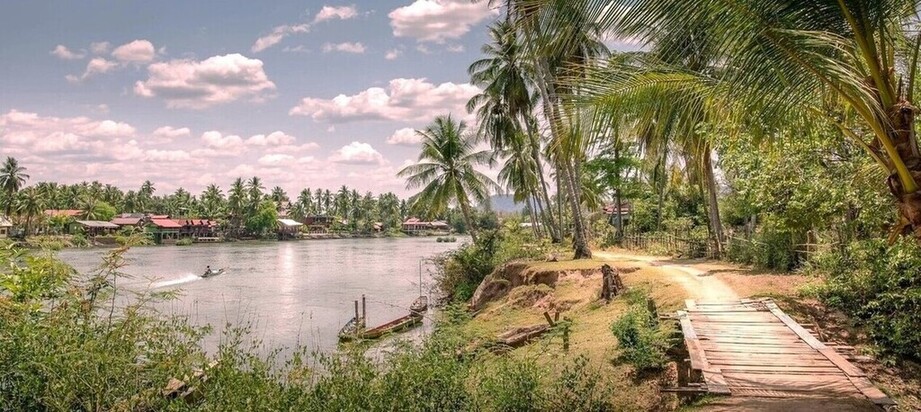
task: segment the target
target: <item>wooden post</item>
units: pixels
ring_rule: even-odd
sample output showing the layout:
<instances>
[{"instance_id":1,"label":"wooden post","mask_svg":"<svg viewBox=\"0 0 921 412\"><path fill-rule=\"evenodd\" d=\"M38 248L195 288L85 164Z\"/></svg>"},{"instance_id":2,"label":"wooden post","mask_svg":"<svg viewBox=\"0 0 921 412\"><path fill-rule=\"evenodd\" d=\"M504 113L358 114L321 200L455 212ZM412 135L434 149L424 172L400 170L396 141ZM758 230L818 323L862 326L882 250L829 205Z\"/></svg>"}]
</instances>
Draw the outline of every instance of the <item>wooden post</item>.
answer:
<instances>
[{"instance_id":1,"label":"wooden post","mask_svg":"<svg viewBox=\"0 0 921 412\"><path fill-rule=\"evenodd\" d=\"M354 300L355 317L357 323L360 319L359 312L359 305L358 300Z\"/></svg>"},{"instance_id":2,"label":"wooden post","mask_svg":"<svg viewBox=\"0 0 921 412\"><path fill-rule=\"evenodd\" d=\"M568 318L564 318L563 323L563 346L564 352L568 352L570 344L570 332L571 320Z\"/></svg>"},{"instance_id":3,"label":"wooden post","mask_svg":"<svg viewBox=\"0 0 921 412\"><path fill-rule=\"evenodd\" d=\"M362 319L365 319L366 317L366 298L364 294L362 294L361 301L361 315Z\"/></svg>"},{"instance_id":4,"label":"wooden post","mask_svg":"<svg viewBox=\"0 0 921 412\"><path fill-rule=\"evenodd\" d=\"M658 314L655 302L652 298L647 297L646 301L647 307L647 309L650 314L651 318L655 324L658 324Z\"/></svg>"},{"instance_id":5,"label":"wooden post","mask_svg":"<svg viewBox=\"0 0 921 412\"><path fill-rule=\"evenodd\" d=\"M551 327L553 327L555 324L553 320L547 311L544 311L543 314L546 320Z\"/></svg>"}]
</instances>

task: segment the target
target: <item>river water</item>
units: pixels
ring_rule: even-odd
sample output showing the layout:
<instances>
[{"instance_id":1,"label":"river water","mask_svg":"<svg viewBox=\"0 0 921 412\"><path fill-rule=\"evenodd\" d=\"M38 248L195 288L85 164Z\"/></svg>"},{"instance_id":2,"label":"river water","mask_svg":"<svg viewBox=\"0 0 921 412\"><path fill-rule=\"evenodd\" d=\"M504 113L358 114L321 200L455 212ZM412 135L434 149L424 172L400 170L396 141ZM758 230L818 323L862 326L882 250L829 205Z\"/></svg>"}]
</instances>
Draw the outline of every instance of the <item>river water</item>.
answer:
<instances>
[{"instance_id":1,"label":"river water","mask_svg":"<svg viewBox=\"0 0 921 412\"><path fill-rule=\"evenodd\" d=\"M457 248L462 243L439 243L433 238L414 238L346 239L281 242L244 242L194 245L185 247L173 246L136 247L125 254L130 264L120 270L130 276L119 280L119 287L135 290L180 290L180 298L154 304L162 312L187 316L194 325L212 325L216 331L203 342L206 349L212 352L220 341L224 325L250 326L252 338L261 339L267 348L303 346L327 353L336 347L338 330L354 313L354 300L367 295L368 326L381 324L406 314L410 304L419 294L420 260ZM83 273L90 273L100 265L106 249L71 249L58 252L58 257ZM432 265L423 263L423 292L430 290ZM208 266L226 269L224 274L209 278L198 277ZM408 338L423 333L424 328L407 333Z\"/></svg>"}]
</instances>

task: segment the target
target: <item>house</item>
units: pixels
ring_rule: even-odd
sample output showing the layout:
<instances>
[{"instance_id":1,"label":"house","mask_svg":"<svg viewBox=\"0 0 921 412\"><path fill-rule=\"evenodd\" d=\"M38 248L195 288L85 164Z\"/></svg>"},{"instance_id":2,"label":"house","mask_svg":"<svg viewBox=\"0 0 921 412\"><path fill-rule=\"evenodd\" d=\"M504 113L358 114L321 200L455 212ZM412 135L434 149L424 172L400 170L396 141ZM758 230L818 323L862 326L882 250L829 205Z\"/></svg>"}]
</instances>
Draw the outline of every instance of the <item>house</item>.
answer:
<instances>
[{"instance_id":1,"label":"house","mask_svg":"<svg viewBox=\"0 0 921 412\"><path fill-rule=\"evenodd\" d=\"M74 209L49 209L43 211L43 215L50 217L62 216L64 217L77 218L83 215L83 211Z\"/></svg>"},{"instance_id":2,"label":"house","mask_svg":"<svg viewBox=\"0 0 921 412\"><path fill-rule=\"evenodd\" d=\"M0 214L0 239L9 237L13 226L12 222L4 215Z\"/></svg>"},{"instance_id":3,"label":"house","mask_svg":"<svg viewBox=\"0 0 921 412\"><path fill-rule=\"evenodd\" d=\"M277 219L278 225L278 239L280 240L293 239L299 237L300 229L303 224L297 221L289 219L283 218Z\"/></svg>"},{"instance_id":4,"label":"house","mask_svg":"<svg viewBox=\"0 0 921 412\"><path fill-rule=\"evenodd\" d=\"M218 237L218 223L215 221L204 219L174 219L176 223L180 225L179 236L182 237L190 237L196 240L203 238L209 239Z\"/></svg>"},{"instance_id":5,"label":"house","mask_svg":"<svg viewBox=\"0 0 921 412\"><path fill-rule=\"evenodd\" d=\"M109 235L119 228L119 226L110 222L91 220L78 220L74 222L83 228L88 237L94 238L93 237Z\"/></svg>"},{"instance_id":6,"label":"house","mask_svg":"<svg viewBox=\"0 0 921 412\"><path fill-rule=\"evenodd\" d=\"M624 225L629 222L632 209L631 205L627 203L622 203L618 211L616 204L611 204L605 205L602 209L603 213L608 216L608 223L613 226L617 226L618 220L622 220Z\"/></svg>"},{"instance_id":7,"label":"house","mask_svg":"<svg viewBox=\"0 0 921 412\"><path fill-rule=\"evenodd\" d=\"M443 221L422 221L417 218L408 218L401 226L401 230L409 234L427 234L431 232L450 232L450 225Z\"/></svg>"},{"instance_id":8,"label":"house","mask_svg":"<svg viewBox=\"0 0 921 412\"><path fill-rule=\"evenodd\" d=\"M174 220L158 216L155 218L153 216L147 219L146 228L147 232L152 234L156 243L174 243L179 237L180 230L183 226Z\"/></svg>"},{"instance_id":9,"label":"house","mask_svg":"<svg viewBox=\"0 0 921 412\"><path fill-rule=\"evenodd\" d=\"M120 228L130 227L134 227L139 229L143 228L145 222L144 215L140 214L123 214L114 218L110 222L116 225Z\"/></svg>"},{"instance_id":10,"label":"house","mask_svg":"<svg viewBox=\"0 0 921 412\"><path fill-rule=\"evenodd\" d=\"M333 217L320 215L315 215L313 216L308 216L304 218L303 222L307 227L308 233L315 234L319 234L328 233L333 223L334 219Z\"/></svg>"}]
</instances>

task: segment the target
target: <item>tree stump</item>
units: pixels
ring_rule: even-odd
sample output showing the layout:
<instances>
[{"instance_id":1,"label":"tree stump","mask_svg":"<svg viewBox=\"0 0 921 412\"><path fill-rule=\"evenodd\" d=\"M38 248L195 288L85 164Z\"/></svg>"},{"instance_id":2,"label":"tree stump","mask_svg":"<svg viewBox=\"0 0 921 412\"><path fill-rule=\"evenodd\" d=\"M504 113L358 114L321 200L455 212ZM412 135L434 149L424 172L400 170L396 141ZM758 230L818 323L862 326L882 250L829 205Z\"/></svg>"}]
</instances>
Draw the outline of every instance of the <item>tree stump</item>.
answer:
<instances>
[{"instance_id":1,"label":"tree stump","mask_svg":"<svg viewBox=\"0 0 921 412\"><path fill-rule=\"evenodd\" d=\"M601 296L606 302L610 302L611 299L621 293L625 288L619 273L616 269L612 268L610 265L604 264L601 269L602 273L602 289Z\"/></svg>"}]
</instances>

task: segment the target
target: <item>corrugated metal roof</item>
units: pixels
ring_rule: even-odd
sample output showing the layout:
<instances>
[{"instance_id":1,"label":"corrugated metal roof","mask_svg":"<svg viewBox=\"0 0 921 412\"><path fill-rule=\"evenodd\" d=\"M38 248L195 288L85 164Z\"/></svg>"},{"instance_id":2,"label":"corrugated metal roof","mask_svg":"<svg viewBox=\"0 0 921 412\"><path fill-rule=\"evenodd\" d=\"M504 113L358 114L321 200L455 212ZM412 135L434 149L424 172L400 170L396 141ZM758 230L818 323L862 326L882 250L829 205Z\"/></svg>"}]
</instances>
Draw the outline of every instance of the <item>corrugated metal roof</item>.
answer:
<instances>
[{"instance_id":1,"label":"corrugated metal roof","mask_svg":"<svg viewBox=\"0 0 921 412\"><path fill-rule=\"evenodd\" d=\"M116 229L120 227L119 226L110 222L90 220L78 220L76 222L84 226L92 228L112 228Z\"/></svg>"},{"instance_id":2,"label":"corrugated metal roof","mask_svg":"<svg viewBox=\"0 0 921 412\"><path fill-rule=\"evenodd\" d=\"M151 221L152 224L160 228L173 228L178 229L183 226L175 221L170 219L160 218L152 218Z\"/></svg>"},{"instance_id":3,"label":"corrugated metal roof","mask_svg":"<svg viewBox=\"0 0 921 412\"><path fill-rule=\"evenodd\" d=\"M120 218L115 218L110 222L116 225L137 225L141 220L141 218L123 217L118 217Z\"/></svg>"},{"instance_id":4,"label":"corrugated metal roof","mask_svg":"<svg viewBox=\"0 0 921 412\"><path fill-rule=\"evenodd\" d=\"M0 227L12 227L12 223L10 219L3 215L0 215Z\"/></svg>"},{"instance_id":5,"label":"corrugated metal roof","mask_svg":"<svg viewBox=\"0 0 921 412\"><path fill-rule=\"evenodd\" d=\"M294 220L288 219L278 219L279 223L285 226L291 227L302 226L303 224Z\"/></svg>"},{"instance_id":6,"label":"corrugated metal roof","mask_svg":"<svg viewBox=\"0 0 921 412\"><path fill-rule=\"evenodd\" d=\"M50 216L63 216L74 217L78 216L82 214L82 210L70 209L59 210L57 209L50 209L48 210L44 210L43 214Z\"/></svg>"}]
</instances>

